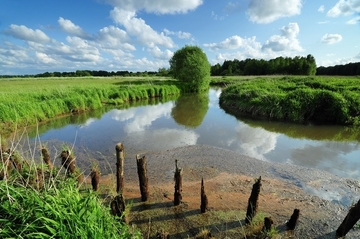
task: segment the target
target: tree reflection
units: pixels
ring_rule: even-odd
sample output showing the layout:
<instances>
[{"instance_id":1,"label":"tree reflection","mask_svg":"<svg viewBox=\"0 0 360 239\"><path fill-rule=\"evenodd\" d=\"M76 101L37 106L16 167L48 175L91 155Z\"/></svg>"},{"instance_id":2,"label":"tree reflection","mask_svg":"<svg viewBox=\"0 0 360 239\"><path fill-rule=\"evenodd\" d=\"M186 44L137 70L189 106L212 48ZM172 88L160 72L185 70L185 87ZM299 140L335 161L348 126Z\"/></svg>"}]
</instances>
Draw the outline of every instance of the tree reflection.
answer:
<instances>
[{"instance_id":1,"label":"tree reflection","mask_svg":"<svg viewBox=\"0 0 360 239\"><path fill-rule=\"evenodd\" d=\"M183 125L187 127L194 128L198 127L202 122L208 110L209 106L209 100L208 91L200 93L192 94L188 94L182 95L175 101L175 106L172 110L171 115L177 124Z\"/></svg>"}]
</instances>

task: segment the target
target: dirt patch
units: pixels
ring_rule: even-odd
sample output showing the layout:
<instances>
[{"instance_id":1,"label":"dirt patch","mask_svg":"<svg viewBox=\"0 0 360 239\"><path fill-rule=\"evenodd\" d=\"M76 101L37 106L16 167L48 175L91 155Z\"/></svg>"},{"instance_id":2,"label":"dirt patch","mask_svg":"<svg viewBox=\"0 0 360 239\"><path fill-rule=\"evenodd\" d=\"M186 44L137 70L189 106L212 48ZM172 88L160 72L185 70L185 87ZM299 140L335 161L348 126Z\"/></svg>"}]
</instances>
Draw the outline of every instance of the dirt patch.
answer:
<instances>
[{"instance_id":1,"label":"dirt patch","mask_svg":"<svg viewBox=\"0 0 360 239\"><path fill-rule=\"evenodd\" d=\"M147 156L150 191L149 201L142 203L135 166L135 154L128 154L125 160L125 189L124 193L128 203L132 204L129 219L131 224L141 229L145 237L155 238L156 232L164 229L170 234L170 238L192 238L203 229L208 229L217 238L244 238L245 232L248 228L244 227L244 221L247 204L255 178L262 176L262 186L259 199L259 213L262 218L266 216L271 217L274 221L278 231L278 238L335 238L335 231L348 212L348 207L342 203L356 197L359 184L356 180L343 179L322 171L284 164L276 164L262 161L244 156L231 151L207 146L191 146L158 152L143 152ZM183 167L183 203L179 206L173 206L174 184L173 180L175 164L175 159L179 159L179 167ZM288 235L285 224L295 209L300 209L300 216L298 224L293 235ZM209 211L204 214L200 214L200 200L201 178L204 178L205 188L209 204ZM114 192L115 184L114 175L101 177L101 187L108 188L108 193ZM360 229L355 229L349 232L347 238L360 238ZM256 226L261 227L262 221L258 221Z\"/></svg>"}]
</instances>

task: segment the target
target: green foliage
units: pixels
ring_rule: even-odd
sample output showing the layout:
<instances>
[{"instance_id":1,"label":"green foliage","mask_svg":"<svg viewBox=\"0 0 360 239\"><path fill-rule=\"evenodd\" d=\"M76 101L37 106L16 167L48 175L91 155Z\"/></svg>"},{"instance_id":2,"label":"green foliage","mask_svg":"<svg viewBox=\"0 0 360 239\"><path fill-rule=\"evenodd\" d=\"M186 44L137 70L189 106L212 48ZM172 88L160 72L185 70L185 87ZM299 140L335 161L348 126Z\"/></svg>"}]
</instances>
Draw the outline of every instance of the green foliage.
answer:
<instances>
[{"instance_id":1,"label":"green foliage","mask_svg":"<svg viewBox=\"0 0 360 239\"><path fill-rule=\"evenodd\" d=\"M182 95L176 100L175 107L171 110L171 115L176 122L187 127L194 128L200 126L208 110L209 98L207 92L201 92L203 93L198 93L189 97L189 95Z\"/></svg>"},{"instance_id":2,"label":"green foliage","mask_svg":"<svg viewBox=\"0 0 360 239\"><path fill-rule=\"evenodd\" d=\"M357 124L360 113L360 90L358 86L358 81L353 79L306 78L283 77L278 79L260 78L235 84L230 86L223 91L220 97L220 105L228 109L233 112L248 114L259 117L297 122L313 122L337 124Z\"/></svg>"},{"instance_id":3,"label":"green foliage","mask_svg":"<svg viewBox=\"0 0 360 239\"><path fill-rule=\"evenodd\" d=\"M210 81L210 65L208 61L207 57L200 47L194 46L186 46L175 52L175 53L170 60L170 70L173 74L176 79L183 81L188 83L191 91L200 91L208 89Z\"/></svg>"},{"instance_id":4,"label":"green foliage","mask_svg":"<svg viewBox=\"0 0 360 239\"><path fill-rule=\"evenodd\" d=\"M310 54L305 57L295 56L294 58L286 57L278 57L274 59L269 60L257 59L248 59L240 61L236 59L232 60L225 60L221 66L219 63L211 67L211 76L221 76L244 75L272 75L276 74L299 75L315 75L316 71L316 65L315 58Z\"/></svg>"},{"instance_id":5,"label":"green foliage","mask_svg":"<svg viewBox=\"0 0 360 239\"><path fill-rule=\"evenodd\" d=\"M60 80L55 78L39 79L22 79L2 80L1 84L3 86L0 90L0 124L2 131L9 129L8 131L13 131L15 126L19 127L47 120L56 116L66 114L101 108L105 104L121 105L131 101L135 101L157 97L164 98L170 95L178 95L189 86L185 83L176 83L176 81L162 80L153 80L150 84L148 79L135 80L132 78L128 81L116 79L97 79L91 78L87 79L83 78L74 79L70 78Z\"/></svg>"},{"instance_id":6,"label":"green foliage","mask_svg":"<svg viewBox=\"0 0 360 239\"><path fill-rule=\"evenodd\" d=\"M49 190L37 191L31 188L15 184L10 184L1 180L0 185L1 196L0 201L1 202L0 213L2 216L0 220L0 238L141 238L139 233L133 236L128 226L121 223L112 216L107 208L104 207L96 194L91 192L81 195L73 182L69 181L64 182L56 188L50 188Z\"/></svg>"}]
</instances>

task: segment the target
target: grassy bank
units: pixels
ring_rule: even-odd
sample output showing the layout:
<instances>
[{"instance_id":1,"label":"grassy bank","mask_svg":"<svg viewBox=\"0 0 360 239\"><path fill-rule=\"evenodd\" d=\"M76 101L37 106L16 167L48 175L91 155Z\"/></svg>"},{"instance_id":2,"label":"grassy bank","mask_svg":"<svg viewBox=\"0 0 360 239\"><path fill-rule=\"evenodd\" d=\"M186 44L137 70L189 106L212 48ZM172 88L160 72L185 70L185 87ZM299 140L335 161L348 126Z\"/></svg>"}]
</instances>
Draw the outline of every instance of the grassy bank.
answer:
<instances>
[{"instance_id":1,"label":"grassy bank","mask_svg":"<svg viewBox=\"0 0 360 239\"><path fill-rule=\"evenodd\" d=\"M347 125L358 125L360 122L360 78L340 78L318 77L283 77L281 78L258 78L250 80L243 80L239 83L231 85L224 90L220 97L220 105L229 112L235 114L239 114L250 115L254 117L303 123L308 122L325 123Z\"/></svg>"},{"instance_id":2,"label":"grassy bank","mask_svg":"<svg viewBox=\"0 0 360 239\"><path fill-rule=\"evenodd\" d=\"M83 183L83 176L76 167L73 173L63 162L61 166L54 166L48 154L48 159L41 163L34 156L28 157L22 151L18 151L14 145L9 149L6 145L5 140L0 139L0 216L0 238L129 238L142 238L140 232L123 223L121 219L111 214L109 208L107 200L102 198L96 193L90 190L81 190ZM46 154L42 153L44 158ZM44 148L40 151L43 152Z\"/></svg>"},{"instance_id":3,"label":"grassy bank","mask_svg":"<svg viewBox=\"0 0 360 239\"><path fill-rule=\"evenodd\" d=\"M25 78L21 78L6 80L1 80L0 99L0 123L2 130L12 131L17 127L33 124L47 120L56 116L100 108L106 104L120 105L125 104L130 101L136 101L141 99L164 98L175 95L180 95L181 92L186 91L186 85L173 81L168 78L138 78L134 77L128 78L49 78L43 79Z\"/></svg>"}]
</instances>

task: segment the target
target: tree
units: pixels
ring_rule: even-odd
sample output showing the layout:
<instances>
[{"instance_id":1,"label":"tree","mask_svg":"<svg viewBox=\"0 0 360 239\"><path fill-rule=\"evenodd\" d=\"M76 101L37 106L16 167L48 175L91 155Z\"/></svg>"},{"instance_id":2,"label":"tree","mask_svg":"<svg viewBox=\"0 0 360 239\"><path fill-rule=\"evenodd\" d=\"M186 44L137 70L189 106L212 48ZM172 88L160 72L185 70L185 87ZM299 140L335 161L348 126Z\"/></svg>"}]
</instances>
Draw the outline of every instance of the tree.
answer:
<instances>
[{"instance_id":1,"label":"tree","mask_svg":"<svg viewBox=\"0 0 360 239\"><path fill-rule=\"evenodd\" d=\"M170 66L170 70L173 74L174 78L189 84L190 90L195 91L200 91L208 89L210 81L210 72L211 66L208 60L206 55L199 46L185 46L174 53L173 57L169 60Z\"/></svg>"}]
</instances>

